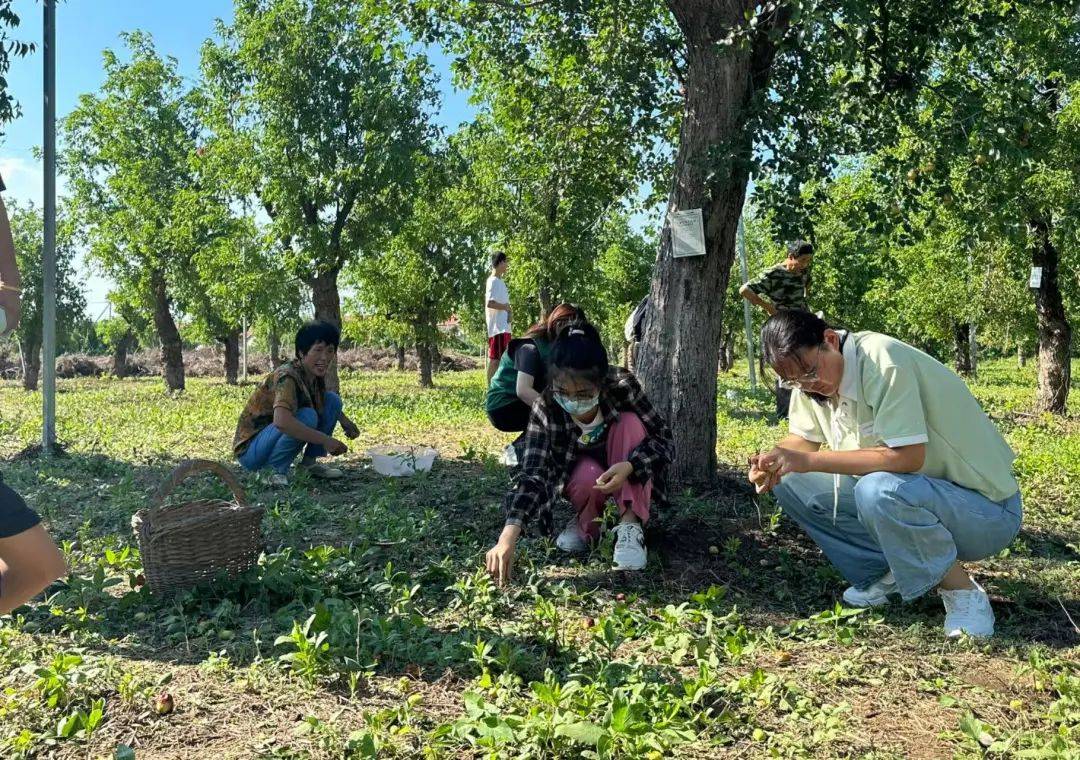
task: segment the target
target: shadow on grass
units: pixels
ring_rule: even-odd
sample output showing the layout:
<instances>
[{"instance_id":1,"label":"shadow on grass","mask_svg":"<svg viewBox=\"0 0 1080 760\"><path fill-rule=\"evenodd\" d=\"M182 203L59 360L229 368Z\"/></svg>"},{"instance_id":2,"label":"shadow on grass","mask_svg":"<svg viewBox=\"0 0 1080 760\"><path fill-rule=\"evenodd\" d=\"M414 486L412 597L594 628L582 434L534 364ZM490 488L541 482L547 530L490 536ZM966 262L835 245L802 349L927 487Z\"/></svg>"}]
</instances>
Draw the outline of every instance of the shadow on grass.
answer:
<instances>
[{"instance_id":1,"label":"shadow on grass","mask_svg":"<svg viewBox=\"0 0 1080 760\"><path fill-rule=\"evenodd\" d=\"M299 478L288 490L271 491L249 475L243 477L251 500L267 508L264 531L270 557L294 553L298 588L314 588L318 593L280 593L248 583L229 582L177 599L159 599L143 591L100 597L87 628L101 634L100 650L116 653L115 639L126 657L154 662L195 663L224 648L238 665L275 651L274 639L311 615L311 605L296 600L368 594L355 586L357 579L376 578L388 565L419 585L425 607L445 608L451 598L446 587L476 571L502 525L501 499L509 483L507 470L489 461L439 460L431 473L407 479L387 479L349 462L345 481L317 482ZM756 623L780 626L834 606L845 584L814 545L786 520L771 526L768 513L754 503L747 487L733 478L710 492L679 498L675 506L657 515L648 532L651 565L642 573L610 572L594 559L584 568L552 555L557 577L579 596L633 594L658 605L679 604L711 585L727 587L729 601ZM130 516L144 505L177 462L162 460L135 464L92 454L73 454L54 460L19 460L4 468L7 481L47 518L55 537L88 539L87 558L93 560L95 538L111 544L131 542ZM457 675L475 675L464 645L482 637L520 650L540 667L579 656L573 647L538 638L515 641L482 626L440 630L422 623L387 632L387 649L380 653L380 673L409 675L417 666L447 668ZM997 572L986 585L994 597L1002 639L1017 644L1041 643L1056 648L1075 646L1078 640L1061 607L1080 620L1077 595L1052 593L1039 575L1021 574L1007 558L993 563ZM887 626L940 625L941 609L936 598L886 610ZM325 546L353 548L355 556L346 573L328 573L303 554ZM1055 539L1036 547L1038 558L1052 565L1076 565L1076 553ZM177 498L227 497L224 487L207 477L187 483ZM31 618L43 630L56 630L64 623L39 606Z\"/></svg>"}]
</instances>

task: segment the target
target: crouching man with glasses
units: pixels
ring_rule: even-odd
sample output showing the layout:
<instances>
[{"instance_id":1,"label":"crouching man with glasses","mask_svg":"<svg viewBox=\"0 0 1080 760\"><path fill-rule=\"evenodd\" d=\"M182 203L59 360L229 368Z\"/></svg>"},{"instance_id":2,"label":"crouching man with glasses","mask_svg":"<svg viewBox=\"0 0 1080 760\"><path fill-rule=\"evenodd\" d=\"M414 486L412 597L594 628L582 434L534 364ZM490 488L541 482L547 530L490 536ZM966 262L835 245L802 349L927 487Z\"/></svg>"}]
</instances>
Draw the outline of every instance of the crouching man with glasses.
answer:
<instances>
[{"instance_id":1,"label":"crouching man with glasses","mask_svg":"<svg viewBox=\"0 0 1080 760\"><path fill-rule=\"evenodd\" d=\"M1015 455L960 377L929 355L892 337L876 333L836 331L811 312L780 309L762 328L763 357L793 391L788 436L769 452L751 458L749 477L759 493L773 491L784 512L801 526L851 585L842 596L849 606L870 607L885 604L893 594L910 601L936 588L946 608L945 635L991 636L995 619L986 593L967 573L960 562L980 560L1002 551L1018 533L1022 517L1021 496L1011 468Z\"/></svg>"}]
</instances>

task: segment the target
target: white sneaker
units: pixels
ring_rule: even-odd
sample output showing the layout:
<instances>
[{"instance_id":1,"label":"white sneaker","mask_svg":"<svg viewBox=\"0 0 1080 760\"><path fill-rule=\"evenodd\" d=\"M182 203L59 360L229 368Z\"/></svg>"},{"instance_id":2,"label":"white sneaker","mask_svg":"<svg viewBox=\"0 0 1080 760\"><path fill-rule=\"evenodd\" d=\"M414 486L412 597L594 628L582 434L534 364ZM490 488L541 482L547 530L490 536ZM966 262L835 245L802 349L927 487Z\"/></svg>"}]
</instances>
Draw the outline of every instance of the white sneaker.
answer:
<instances>
[{"instance_id":1,"label":"white sneaker","mask_svg":"<svg viewBox=\"0 0 1080 760\"><path fill-rule=\"evenodd\" d=\"M852 586L845 590L842 596L843 600L849 607L864 608L881 606L888 603L888 596L899 593L893 575L891 570L865 590L860 590Z\"/></svg>"},{"instance_id":2,"label":"white sneaker","mask_svg":"<svg viewBox=\"0 0 1080 760\"><path fill-rule=\"evenodd\" d=\"M624 570L641 570L645 568L647 563L647 551L644 544L644 534L640 523L619 523L613 530L617 536L614 551L614 559L615 569Z\"/></svg>"},{"instance_id":3,"label":"white sneaker","mask_svg":"<svg viewBox=\"0 0 1080 760\"><path fill-rule=\"evenodd\" d=\"M499 463L507 466L514 467L518 465L518 456L513 444L508 444L502 452L499 458Z\"/></svg>"},{"instance_id":4,"label":"white sneaker","mask_svg":"<svg viewBox=\"0 0 1080 760\"><path fill-rule=\"evenodd\" d=\"M274 472L270 475L269 482L271 486L277 488L288 487L290 483L288 476L283 473Z\"/></svg>"},{"instance_id":5,"label":"white sneaker","mask_svg":"<svg viewBox=\"0 0 1080 760\"><path fill-rule=\"evenodd\" d=\"M944 629L947 637L953 638L965 633L973 637L988 637L993 635L995 618L988 596L982 587L973 581L975 588L958 590L938 590L946 610Z\"/></svg>"},{"instance_id":6,"label":"white sneaker","mask_svg":"<svg viewBox=\"0 0 1080 760\"><path fill-rule=\"evenodd\" d=\"M588 547L586 539L581 536L576 516L571 518L562 531L556 539L556 546L563 551L570 553L580 553L586 551Z\"/></svg>"}]
</instances>

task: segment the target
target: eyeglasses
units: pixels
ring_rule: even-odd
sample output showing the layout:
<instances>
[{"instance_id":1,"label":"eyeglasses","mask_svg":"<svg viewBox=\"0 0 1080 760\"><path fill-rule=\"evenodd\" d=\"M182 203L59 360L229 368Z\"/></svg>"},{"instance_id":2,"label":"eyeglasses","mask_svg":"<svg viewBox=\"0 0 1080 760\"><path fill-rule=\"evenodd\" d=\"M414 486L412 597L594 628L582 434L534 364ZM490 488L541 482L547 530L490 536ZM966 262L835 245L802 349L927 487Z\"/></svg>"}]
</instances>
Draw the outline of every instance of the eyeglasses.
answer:
<instances>
[{"instance_id":1,"label":"eyeglasses","mask_svg":"<svg viewBox=\"0 0 1080 760\"><path fill-rule=\"evenodd\" d=\"M818 357L813 366L805 374L793 379L781 379L780 383L780 387L790 390L798 389L803 390L817 382L819 378L818 374L818 370L820 363L820 347L818 350Z\"/></svg>"},{"instance_id":2,"label":"eyeglasses","mask_svg":"<svg viewBox=\"0 0 1080 760\"><path fill-rule=\"evenodd\" d=\"M566 389L558 387L552 387L553 392L560 395L569 400L576 401L586 401L592 399L597 393L597 389L592 389L580 390L574 393L570 393Z\"/></svg>"}]
</instances>

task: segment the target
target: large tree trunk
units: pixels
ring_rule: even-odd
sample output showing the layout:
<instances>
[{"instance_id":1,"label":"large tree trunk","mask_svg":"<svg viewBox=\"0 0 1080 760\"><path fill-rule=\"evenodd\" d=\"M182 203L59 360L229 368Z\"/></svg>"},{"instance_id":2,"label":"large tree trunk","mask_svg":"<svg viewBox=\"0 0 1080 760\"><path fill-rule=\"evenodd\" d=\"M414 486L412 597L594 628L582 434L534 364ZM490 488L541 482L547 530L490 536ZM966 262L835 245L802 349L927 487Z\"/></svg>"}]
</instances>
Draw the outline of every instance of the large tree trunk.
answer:
<instances>
[{"instance_id":1,"label":"large tree trunk","mask_svg":"<svg viewBox=\"0 0 1080 760\"><path fill-rule=\"evenodd\" d=\"M1070 364L1071 328L1068 322L1059 285L1059 254L1051 237L1051 223L1043 218L1029 221L1029 228L1033 236L1032 265L1043 269L1039 289L1034 289L1038 334L1038 388L1036 400L1036 410L1065 414L1070 382L1071 368Z\"/></svg>"},{"instance_id":2,"label":"large tree trunk","mask_svg":"<svg viewBox=\"0 0 1080 760\"><path fill-rule=\"evenodd\" d=\"M433 367L437 353L435 332L436 328L433 323L427 324L421 322L415 324L414 331L419 368L419 383L421 387L428 388L434 387L433 378Z\"/></svg>"},{"instance_id":3,"label":"large tree trunk","mask_svg":"<svg viewBox=\"0 0 1080 760\"><path fill-rule=\"evenodd\" d=\"M182 391L185 387L185 375L182 352L182 341L171 311L171 305L164 278L156 273L153 277L152 285L154 305L154 322L161 344L164 380L169 391Z\"/></svg>"},{"instance_id":4,"label":"large tree trunk","mask_svg":"<svg viewBox=\"0 0 1080 760\"><path fill-rule=\"evenodd\" d=\"M224 366L226 383L230 385L238 385L238 380L240 357L240 330L234 330L222 338L218 339L224 344Z\"/></svg>"},{"instance_id":5,"label":"large tree trunk","mask_svg":"<svg viewBox=\"0 0 1080 760\"><path fill-rule=\"evenodd\" d=\"M20 346L23 368L22 382L24 390L33 392L38 389L41 365L41 347L39 341L31 340Z\"/></svg>"},{"instance_id":6,"label":"large tree trunk","mask_svg":"<svg viewBox=\"0 0 1080 760\"><path fill-rule=\"evenodd\" d=\"M639 358L639 374L652 401L672 426L675 446L672 476L682 484L708 484L716 479L716 379L725 296L735 250L735 236L748 182L752 137L747 128L754 93L765 88L775 51L761 26L749 50L717 43L731 28L745 25L744 12L756 3L727 0L670 0L669 4L686 41L686 102L668 207L650 292L650 317ZM672 255L671 212L702 208L706 251L705 256L675 259ZM777 24L786 25L790 10L782 9Z\"/></svg>"},{"instance_id":7,"label":"large tree trunk","mask_svg":"<svg viewBox=\"0 0 1080 760\"><path fill-rule=\"evenodd\" d=\"M340 328L342 327L339 290L337 281L339 269L334 268L309 279L308 283L312 291L312 298L315 314L315 319L328 322ZM329 390L337 391L339 387L338 370L336 361L331 364L326 377L326 385Z\"/></svg>"},{"instance_id":8,"label":"large tree trunk","mask_svg":"<svg viewBox=\"0 0 1080 760\"><path fill-rule=\"evenodd\" d=\"M421 387L428 388L434 387L432 372L432 353L430 345L422 339L417 342L416 348L418 356L419 374L419 383Z\"/></svg>"},{"instance_id":9,"label":"large tree trunk","mask_svg":"<svg viewBox=\"0 0 1080 760\"><path fill-rule=\"evenodd\" d=\"M396 347L397 371L402 372L405 370L406 350L404 343L398 343Z\"/></svg>"},{"instance_id":10,"label":"large tree trunk","mask_svg":"<svg viewBox=\"0 0 1080 760\"><path fill-rule=\"evenodd\" d=\"M272 367L272 371L285 362L281 354L281 334L274 329L271 329L268 335L268 345Z\"/></svg>"},{"instance_id":11,"label":"large tree trunk","mask_svg":"<svg viewBox=\"0 0 1080 760\"><path fill-rule=\"evenodd\" d=\"M128 365L128 356L136 341L136 337L133 333L129 332L114 347L112 358L112 367L111 371L114 377L118 378L122 378L127 376L129 370Z\"/></svg>"},{"instance_id":12,"label":"large tree trunk","mask_svg":"<svg viewBox=\"0 0 1080 760\"><path fill-rule=\"evenodd\" d=\"M954 360L957 373L966 376L972 374L973 368L973 364L970 349L970 323L955 323L953 331L954 347Z\"/></svg>"}]
</instances>

